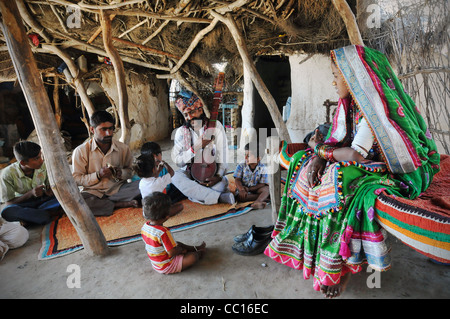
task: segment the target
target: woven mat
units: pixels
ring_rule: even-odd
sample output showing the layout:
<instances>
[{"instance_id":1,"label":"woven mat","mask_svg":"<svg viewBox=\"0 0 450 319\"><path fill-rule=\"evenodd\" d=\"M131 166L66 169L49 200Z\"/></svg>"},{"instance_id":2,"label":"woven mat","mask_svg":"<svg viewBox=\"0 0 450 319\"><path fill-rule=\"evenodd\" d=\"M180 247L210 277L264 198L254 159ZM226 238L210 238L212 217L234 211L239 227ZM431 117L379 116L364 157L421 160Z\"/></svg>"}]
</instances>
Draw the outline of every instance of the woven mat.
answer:
<instances>
[{"instance_id":1,"label":"woven mat","mask_svg":"<svg viewBox=\"0 0 450 319\"><path fill-rule=\"evenodd\" d=\"M188 229L198 226L242 215L252 210L251 202L241 203L237 203L233 205L219 203L214 205L202 205L185 199L181 203L185 206L182 212L166 221L164 225L170 228L172 232L182 231ZM123 208L115 211L113 215L104 217L95 217L106 239L108 246L117 246L141 240L141 228L145 221L142 215L142 208ZM74 227L66 215L44 226L42 233L42 246L38 258L40 260L45 260L62 256L81 250L83 246L79 237ZM230 189L234 187L232 178L229 177L230 183Z\"/></svg>"},{"instance_id":2,"label":"woven mat","mask_svg":"<svg viewBox=\"0 0 450 319\"><path fill-rule=\"evenodd\" d=\"M376 217L381 226L404 243L422 254L436 261L447 264L450 264L450 197L449 193L450 185L450 156L441 153L441 171L435 175L429 188L417 198L413 200L393 196L382 193L378 198L375 204Z\"/></svg>"}]
</instances>

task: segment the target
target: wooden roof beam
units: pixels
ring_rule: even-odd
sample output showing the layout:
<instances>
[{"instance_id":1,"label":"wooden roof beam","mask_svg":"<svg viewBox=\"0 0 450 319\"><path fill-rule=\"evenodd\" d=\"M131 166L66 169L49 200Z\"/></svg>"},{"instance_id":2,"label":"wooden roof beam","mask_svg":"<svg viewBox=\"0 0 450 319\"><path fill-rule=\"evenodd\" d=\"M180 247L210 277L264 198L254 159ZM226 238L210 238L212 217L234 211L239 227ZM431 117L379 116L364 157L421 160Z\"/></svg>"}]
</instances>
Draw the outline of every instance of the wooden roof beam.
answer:
<instances>
[{"instance_id":1,"label":"wooden roof beam","mask_svg":"<svg viewBox=\"0 0 450 319\"><path fill-rule=\"evenodd\" d=\"M228 13L224 16L212 10L210 13L214 18L217 18L227 26L236 43L238 50L243 61L244 66L249 72L253 82L257 90L268 109L274 122L276 128L281 139L291 143L290 135L279 111L277 104L258 72L249 54L246 43L232 16Z\"/></svg>"},{"instance_id":2,"label":"wooden roof beam","mask_svg":"<svg viewBox=\"0 0 450 319\"><path fill-rule=\"evenodd\" d=\"M126 79L124 67L120 56L113 44L112 37L110 16L105 11L101 10L101 23L104 47L112 63L114 70L118 93L118 110L121 127L121 134L120 141L123 143L128 144L131 137L131 127L128 114L128 99L127 88L125 80Z\"/></svg>"}]
</instances>

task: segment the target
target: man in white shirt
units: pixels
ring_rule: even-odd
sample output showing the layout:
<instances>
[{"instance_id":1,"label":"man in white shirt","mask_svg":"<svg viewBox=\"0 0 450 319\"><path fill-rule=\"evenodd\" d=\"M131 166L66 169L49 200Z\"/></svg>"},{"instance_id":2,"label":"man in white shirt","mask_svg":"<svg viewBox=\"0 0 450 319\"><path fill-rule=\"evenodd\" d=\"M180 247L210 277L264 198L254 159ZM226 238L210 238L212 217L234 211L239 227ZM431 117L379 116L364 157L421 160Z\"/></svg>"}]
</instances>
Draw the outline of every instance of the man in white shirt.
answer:
<instances>
[{"instance_id":1,"label":"man in white shirt","mask_svg":"<svg viewBox=\"0 0 450 319\"><path fill-rule=\"evenodd\" d=\"M195 95L191 92L182 91L176 102L177 108L182 114L185 120L185 124L176 130L174 140L174 146L172 150L172 159L180 169L176 171L172 179L172 183L187 197L192 201L208 205L215 204L219 202L234 204L235 202L234 195L228 191L228 181L225 176L227 167L227 139L223 125L217 120L214 128L208 128L208 119L204 113L202 101ZM217 165L216 174L204 182L198 182L191 177L190 168L194 159L199 153L203 154L206 160L214 160Z\"/></svg>"}]
</instances>

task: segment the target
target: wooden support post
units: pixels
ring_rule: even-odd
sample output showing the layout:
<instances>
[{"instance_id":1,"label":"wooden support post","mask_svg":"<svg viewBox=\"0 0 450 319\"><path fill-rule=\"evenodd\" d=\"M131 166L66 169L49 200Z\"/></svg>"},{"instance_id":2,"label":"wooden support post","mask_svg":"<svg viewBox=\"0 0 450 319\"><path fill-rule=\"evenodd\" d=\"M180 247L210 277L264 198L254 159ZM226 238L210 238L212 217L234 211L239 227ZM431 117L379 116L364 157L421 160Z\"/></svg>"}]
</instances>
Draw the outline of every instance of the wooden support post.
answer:
<instances>
[{"instance_id":1,"label":"wooden support post","mask_svg":"<svg viewBox=\"0 0 450 319\"><path fill-rule=\"evenodd\" d=\"M62 123L62 115L59 98L59 77L54 75L53 99L55 110L55 117L58 128L59 129L61 129Z\"/></svg>"},{"instance_id":2,"label":"wooden support post","mask_svg":"<svg viewBox=\"0 0 450 319\"><path fill-rule=\"evenodd\" d=\"M125 80L125 72L123 64L119 54L113 45L111 31L111 20L108 14L102 10L100 19L102 28L102 33L105 49L114 67L115 76L118 90L118 104L119 108L118 111L121 124L121 134L120 141L126 144L129 143L131 136L131 127L128 114L128 98Z\"/></svg>"},{"instance_id":3,"label":"wooden support post","mask_svg":"<svg viewBox=\"0 0 450 319\"><path fill-rule=\"evenodd\" d=\"M332 0L335 7L341 16L346 26L348 35L351 43L355 45L359 45L364 46L364 42L363 41L354 15L346 0Z\"/></svg>"},{"instance_id":4,"label":"wooden support post","mask_svg":"<svg viewBox=\"0 0 450 319\"><path fill-rule=\"evenodd\" d=\"M267 162L269 182L270 196L272 211L272 215L273 223L275 224L277 220L279 211L281 204L281 171L278 159L280 140L278 136L268 136L266 142L266 148Z\"/></svg>"},{"instance_id":5,"label":"wooden support post","mask_svg":"<svg viewBox=\"0 0 450 319\"><path fill-rule=\"evenodd\" d=\"M290 135L280 113L276 102L263 81L249 55L245 41L232 16L228 13L224 16L212 10L209 13L215 18L217 18L227 26L236 43L239 52L245 66L248 70L255 86L262 99L266 105L270 113L276 128L281 139L291 143Z\"/></svg>"},{"instance_id":6,"label":"wooden support post","mask_svg":"<svg viewBox=\"0 0 450 319\"><path fill-rule=\"evenodd\" d=\"M32 53L26 33L15 0L1 0L0 5L0 10L3 19L1 23L3 34L21 86L33 119L43 152L52 189L78 233L86 252L92 255L104 256L109 252L105 238L94 216L82 197L72 176L60 136L60 132L56 124L51 107L50 101L39 73L36 62Z\"/></svg>"}]
</instances>

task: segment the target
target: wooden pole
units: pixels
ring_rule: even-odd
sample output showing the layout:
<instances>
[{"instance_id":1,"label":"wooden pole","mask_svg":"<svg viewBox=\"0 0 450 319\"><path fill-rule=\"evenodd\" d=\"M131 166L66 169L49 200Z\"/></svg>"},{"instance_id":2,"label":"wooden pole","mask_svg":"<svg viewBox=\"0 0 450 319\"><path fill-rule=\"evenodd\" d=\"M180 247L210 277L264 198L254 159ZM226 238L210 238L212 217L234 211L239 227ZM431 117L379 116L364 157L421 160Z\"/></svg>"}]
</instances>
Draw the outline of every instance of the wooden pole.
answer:
<instances>
[{"instance_id":1,"label":"wooden pole","mask_svg":"<svg viewBox=\"0 0 450 319\"><path fill-rule=\"evenodd\" d=\"M174 55L170 53L155 49L144 45L138 44L135 43L127 40L115 37L112 37L112 40L119 42L128 46L130 46L138 48L159 56L165 56L179 60L181 59L181 57Z\"/></svg>"},{"instance_id":2,"label":"wooden pole","mask_svg":"<svg viewBox=\"0 0 450 319\"><path fill-rule=\"evenodd\" d=\"M345 0L332 0L335 7L341 16L346 26L348 35L351 43L355 45L359 45L364 46L364 43L361 36L357 23L356 19L348 4Z\"/></svg>"},{"instance_id":3,"label":"wooden pole","mask_svg":"<svg viewBox=\"0 0 450 319\"><path fill-rule=\"evenodd\" d=\"M186 51L182 58L180 58L176 66L172 69L170 73L175 73L180 69L183 64L188 58L200 41L202 39L203 39L206 34L212 31L215 27L219 19L215 18L211 23L210 25L200 31L195 37Z\"/></svg>"},{"instance_id":4,"label":"wooden pole","mask_svg":"<svg viewBox=\"0 0 450 319\"><path fill-rule=\"evenodd\" d=\"M291 143L290 135L280 113L276 102L267 88L261 77L257 71L255 66L249 55L246 44L232 16L228 13L224 16L212 10L210 13L213 17L217 18L227 26L236 43L239 52L245 66L249 71L252 80L262 99L266 105L271 115L279 135L281 139Z\"/></svg>"},{"instance_id":5,"label":"wooden pole","mask_svg":"<svg viewBox=\"0 0 450 319\"><path fill-rule=\"evenodd\" d=\"M98 55L105 56L109 55L105 51L95 46L91 45L62 33L55 30L55 34L63 38L69 39L68 41L61 43L61 48L69 48L71 47L84 52L97 54ZM170 68L159 65L143 62L137 59L132 58L121 54L122 61L136 65L151 69L161 70L166 71L170 71ZM39 49L36 50L39 52Z\"/></svg>"},{"instance_id":6,"label":"wooden pole","mask_svg":"<svg viewBox=\"0 0 450 319\"><path fill-rule=\"evenodd\" d=\"M97 29L91 37L87 42L89 44L91 44L98 36L102 31L102 26L98 27ZM113 14L109 16L112 21L116 15L117 14Z\"/></svg>"},{"instance_id":7,"label":"wooden pole","mask_svg":"<svg viewBox=\"0 0 450 319\"><path fill-rule=\"evenodd\" d=\"M125 72L123 64L119 54L113 45L111 31L111 20L105 11L101 10L100 18L102 29L102 33L105 49L111 61L114 68L119 100L118 103L119 109L118 111L121 124L121 134L120 141L126 144L129 143L131 136L131 127L128 114L128 98L125 80Z\"/></svg>"},{"instance_id":8,"label":"wooden pole","mask_svg":"<svg viewBox=\"0 0 450 319\"><path fill-rule=\"evenodd\" d=\"M272 211L272 218L274 225L278 219L278 215L281 204L281 171L278 159L279 153L280 139L275 136L268 136L266 142L266 148L268 169L268 173L270 194L271 205Z\"/></svg>"},{"instance_id":9,"label":"wooden pole","mask_svg":"<svg viewBox=\"0 0 450 319\"><path fill-rule=\"evenodd\" d=\"M53 99L55 110L55 115L56 123L58 127L58 129L61 129L62 123L62 116L59 98L59 77L54 75Z\"/></svg>"},{"instance_id":10,"label":"wooden pole","mask_svg":"<svg viewBox=\"0 0 450 319\"><path fill-rule=\"evenodd\" d=\"M52 189L55 195L74 226L81 240L86 252L92 255L105 256L108 252L108 247L104 236L95 218L83 199L73 178L66 158L59 131L54 118L50 102L36 64L15 0L1 0L0 5L3 21L0 23L7 46L17 74L18 79L25 97L33 119L43 152Z\"/></svg>"}]
</instances>

